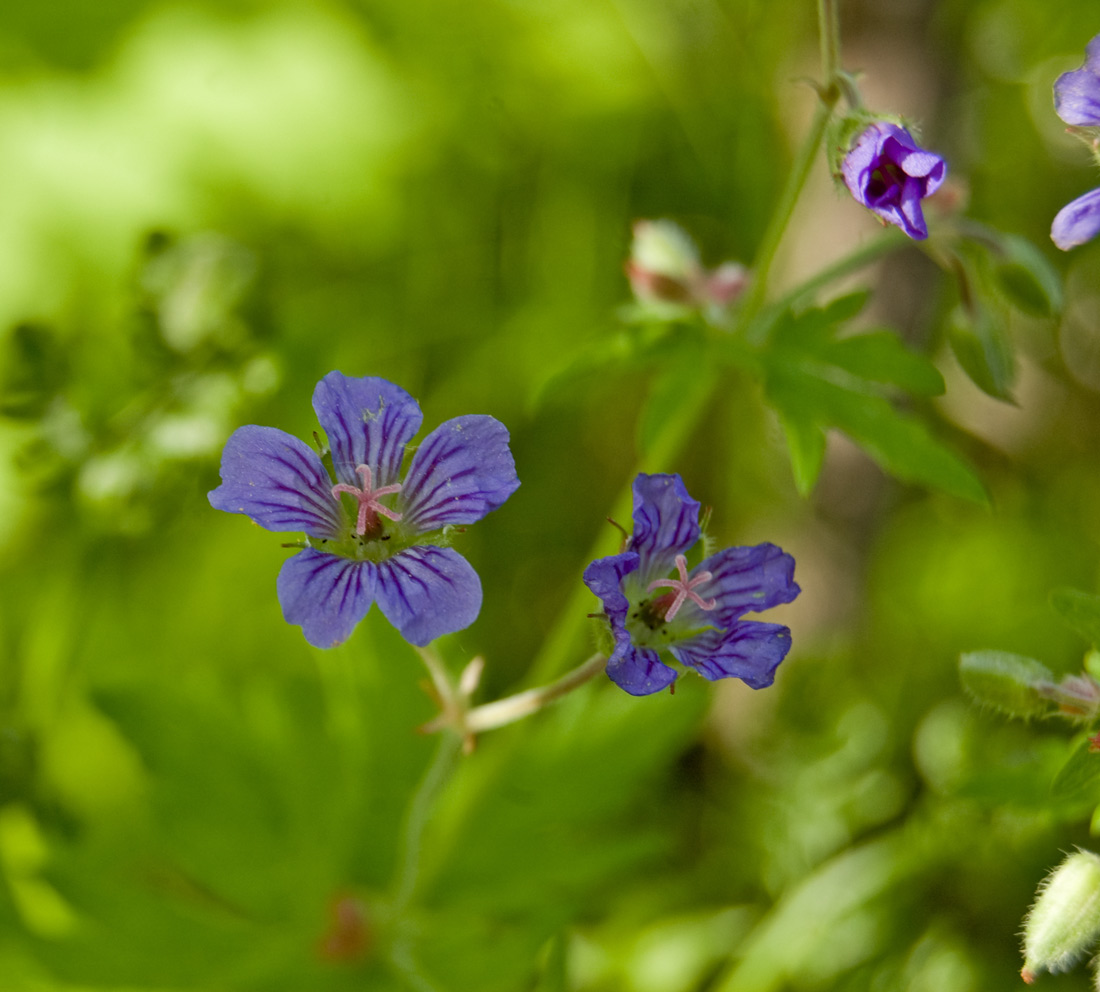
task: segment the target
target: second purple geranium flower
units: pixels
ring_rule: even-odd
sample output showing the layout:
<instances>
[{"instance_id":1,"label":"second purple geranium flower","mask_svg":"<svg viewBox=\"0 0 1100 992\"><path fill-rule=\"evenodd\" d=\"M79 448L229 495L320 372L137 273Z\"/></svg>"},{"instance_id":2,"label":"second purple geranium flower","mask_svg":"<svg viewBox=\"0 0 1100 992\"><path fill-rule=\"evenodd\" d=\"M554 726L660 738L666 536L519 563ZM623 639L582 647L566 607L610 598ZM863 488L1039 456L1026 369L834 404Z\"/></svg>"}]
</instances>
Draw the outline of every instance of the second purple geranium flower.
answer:
<instances>
[{"instance_id":1,"label":"second purple geranium flower","mask_svg":"<svg viewBox=\"0 0 1100 992\"><path fill-rule=\"evenodd\" d=\"M942 184L946 175L946 164L940 156L919 147L907 129L885 120L878 120L863 129L851 144L840 165L843 181L854 198L886 222L898 226L912 239L923 240L928 234L920 201L934 193Z\"/></svg>"},{"instance_id":2,"label":"second purple geranium flower","mask_svg":"<svg viewBox=\"0 0 1100 992\"><path fill-rule=\"evenodd\" d=\"M758 612L794 600L801 590L793 580L794 559L773 544L723 549L689 568L688 555L702 537L698 521L700 504L689 496L679 475L640 475L634 480L633 533L623 553L594 560L585 570L584 582L601 599L614 644L606 672L615 683L633 695L649 695L670 686L678 673L660 659L663 652L711 681L736 676L755 689L772 684L776 668L790 650L790 631L786 626L742 619L745 613Z\"/></svg>"},{"instance_id":3,"label":"second purple geranium flower","mask_svg":"<svg viewBox=\"0 0 1100 992\"><path fill-rule=\"evenodd\" d=\"M463 629L477 619L482 599L480 579L465 558L445 545L447 527L473 523L501 505L519 486L506 428L492 417L480 415L459 416L440 425L418 445L402 482L400 472L406 447L421 426L422 414L416 401L400 387L376 377L351 378L334 371L325 376L314 389L313 406L328 439L332 476L318 453L297 438L275 428L250 425L237 429L226 444L221 463L222 484L208 495L215 509L244 514L269 531L304 531L306 548L286 561L278 575L277 594L287 622L300 625L307 640L317 647L332 647L346 640L374 602L408 642L421 646L444 634Z\"/></svg>"}]
</instances>

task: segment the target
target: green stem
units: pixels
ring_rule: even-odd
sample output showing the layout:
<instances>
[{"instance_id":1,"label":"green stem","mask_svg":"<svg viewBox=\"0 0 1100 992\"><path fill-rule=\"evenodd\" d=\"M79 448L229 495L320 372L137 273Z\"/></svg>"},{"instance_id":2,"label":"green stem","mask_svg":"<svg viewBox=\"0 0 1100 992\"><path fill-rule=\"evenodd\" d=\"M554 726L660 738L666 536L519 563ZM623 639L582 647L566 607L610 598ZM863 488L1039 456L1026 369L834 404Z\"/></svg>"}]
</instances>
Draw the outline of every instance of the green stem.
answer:
<instances>
[{"instance_id":1,"label":"green stem","mask_svg":"<svg viewBox=\"0 0 1100 992\"><path fill-rule=\"evenodd\" d=\"M551 684L532 689L471 709L465 716L463 729L471 733L476 733L506 725L524 718L542 709L549 704L561 698L605 670L608 659L606 655L598 653L593 655L579 666Z\"/></svg>"},{"instance_id":2,"label":"green stem","mask_svg":"<svg viewBox=\"0 0 1100 992\"><path fill-rule=\"evenodd\" d=\"M459 750L460 740L453 734L442 734L434 756L411 799L403 830L391 905L394 915L399 918L411 903L418 880L424 835L430 816L432 808L448 778Z\"/></svg>"},{"instance_id":3,"label":"green stem","mask_svg":"<svg viewBox=\"0 0 1100 992\"><path fill-rule=\"evenodd\" d=\"M821 144L831 117L836 98L835 93L830 100L819 104L809 130L794 162L785 187L762 240L752 267L752 277L749 289L741 310L739 324L743 328L748 327L762 308L767 297L767 287L770 270Z\"/></svg>"},{"instance_id":4,"label":"green stem","mask_svg":"<svg viewBox=\"0 0 1100 992\"><path fill-rule=\"evenodd\" d=\"M796 286L764 308L745 330L745 335L749 340L760 341L766 340L769 330L779 316L787 310L806 302L820 289L877 261L898 248L905 247L911 242L898 228L890 227L885 229L853 252L843 257Z\"/></svg>"},{"instance_id":5,"label":"green stem","mask_svg":"<svg viewBox=\"0 0 1100 992\"><path fill-rule=\"evenodd\" d=\"M839 52L840 48L838 0L817 0L823 86L828 91L834 87L839 69Z\"/></svg>"}]
</instances>

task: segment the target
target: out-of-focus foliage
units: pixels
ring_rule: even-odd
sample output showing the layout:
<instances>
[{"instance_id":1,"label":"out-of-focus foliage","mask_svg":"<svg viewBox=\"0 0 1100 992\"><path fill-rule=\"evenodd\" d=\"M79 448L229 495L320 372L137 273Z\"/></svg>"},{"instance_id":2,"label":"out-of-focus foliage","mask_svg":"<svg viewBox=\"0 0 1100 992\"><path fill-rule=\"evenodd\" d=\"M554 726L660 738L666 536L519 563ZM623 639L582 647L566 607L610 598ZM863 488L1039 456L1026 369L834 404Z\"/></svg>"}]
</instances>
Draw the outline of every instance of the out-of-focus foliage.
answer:
<instances>
[{"instance_id":1,"label":"out-of-focus foliage","mask_svg":"<svg viewBox=\"0 0 1100 992\"><path fill-rule=\"evenodd\" d=\"M967 205L966 239L933 259L908 246L809 295L783 296L880 233L870 215L834 192L820 159L772 273L773 300L746 341L695 320L663 325L628 311L624 265L635 219L673 217L698 242L707 269L732 259L751 266L811 110L817 53L813 5L803 0L491 0L166 3L50 0L0 9L0 791L0 988L5 992L327 989L638 992L987 989L1019 980L1018 926L1040 878L1073 844L1089 845L1098 783L1087 744L1065 723L1014 723L967 700L955 671L959 653L989 650L1039 660L1057 678L1081 672L1095 617L1056 588L1095 593L1100 552L1100 247L1059 254L1048 242L1049 219L1093 180L1050 105L1050 86L1097 30L1093 4L1003 0L841 4L845 67L862 70L868 103L921 121L923 142L948 159L954 204L926 204L934 227ZM281 539L208 507L222 443L236 425L260 422L309 438L312 385L329 370L390 378L419 398L429 422L478 411L508 424L522 488L460 544L485 586L481 619L441 645L450 667L485 656L484 699L581 660L594 601L577 593L593 545L609 554L620 537L605 521L635 467L680 473L721 524L723 544L779 543L797 558L802 597L782 612L796 645L770 690L684 680L674 696L632 700L600 681L520 725L484 735L473 755L432 757L438 744L415 730L434 715L417 656L374 612L345 646L316 652L282 619L274 593ZM425 773L449 765L453 771L426 819L413 800ZM667 433L685 396L701 396L694 429L672 446ZM1048 989L1083 987L1080 974L1040 979Z\"/></svg>"}]
</instances>

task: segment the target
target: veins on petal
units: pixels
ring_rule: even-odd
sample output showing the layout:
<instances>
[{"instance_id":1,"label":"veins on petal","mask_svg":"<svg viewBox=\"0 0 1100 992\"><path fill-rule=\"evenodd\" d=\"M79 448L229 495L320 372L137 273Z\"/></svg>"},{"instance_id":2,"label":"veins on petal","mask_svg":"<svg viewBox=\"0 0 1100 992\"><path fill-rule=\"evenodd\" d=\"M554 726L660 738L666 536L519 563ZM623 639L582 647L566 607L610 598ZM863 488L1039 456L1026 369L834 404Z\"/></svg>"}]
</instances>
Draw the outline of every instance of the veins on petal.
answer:
<instances>
[{"instance_id":1,"label":"veins on petal","mask_svg":"<svg viewBox=\"0 0 1100 992\"><path fill-rule=\"evenodd\" d=\"M355 534L362 538L370 531L376 530L378 525L378 514L392 521L401 521L402 514L383 505L380 501L381 497L399 492L402 488L400 484L393 484L372 490L372 471L369 465L359 464L354 471L363 479L363 487L359 488L347 483L339 483L333 486L331 490L333 497L338 499L341 492L353 495L358 500L358 513Z\"/></svg>"},{"instance_id":2,"label":"veins on petal","mask_svg":"<svg viewBox=\"0 0 1100 992\"><path fill-rule=\"evenodd\" d=\"M673 592L673 597L663 617L667 621L672 621L686 600L690 600L702 610L707 611L714 609L717 605L717 599L704 600L695 590L696 587L711 580L713 576L710 571L702 571L689 580L685 555L679 554L674 558L679 575L677 579L660 579L652 581L645 591L650 592L659 587L669 587Z\"/></svg>"}]
</instances>

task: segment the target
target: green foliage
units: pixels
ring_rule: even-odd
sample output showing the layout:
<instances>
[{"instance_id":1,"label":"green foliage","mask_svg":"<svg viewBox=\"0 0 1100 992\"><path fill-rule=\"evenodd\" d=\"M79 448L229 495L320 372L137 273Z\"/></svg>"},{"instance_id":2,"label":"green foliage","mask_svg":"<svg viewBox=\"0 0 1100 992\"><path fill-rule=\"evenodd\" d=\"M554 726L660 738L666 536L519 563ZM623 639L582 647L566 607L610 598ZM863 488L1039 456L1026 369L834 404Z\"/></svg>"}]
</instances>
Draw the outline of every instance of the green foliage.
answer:
<instances>
[{"instance_id":1,"label":"green foliage","mask_svg":"<svg viewBox=\"0 0 1100 992\"><path fill-rule=\"evenodd\" d=\"M905 12L862 19L859 62L870 79L903 62L917 73L884 113L923 116L923 142L947 156L953 188L926 207L933 236L914 247L829 188L819 152L758 301L744 296L663 319L627 303L630 229L638 218L676 218L710 272L732 260L754 271L815 93L798 81L816 41L804 0L425 4L349 0L315 5L49 1L1 10L0 175L10 206L0 213L0 544L0 988L5 992L297 992L301 990L631 992L990 989L1018 980L1014 933L1054 852L1093 843L1099 775L1080 649L1100 642L1097 572L1100 409L1095 368L1095 245L1061 256L1048 245L1050 217L1088 183L1049 104L1053 76L1079 63L1095 11L1085 3L936 0L915 32ZM596 605L578 579L589 559L618 549L626 488L635 470L680 472L720 526L719 545L775 541L794 554L803 596L774 619L792 627L794 648L769 690L683 679L674 694L634 700L599 679L527 722L482 735L473 754L452 758L419 832L414 814L438 744L415 730L435 716L416 655L374 614L341 649L315 652L283 619L273 590L287 540L209 509L222 443L239 424L268 423L309 438L313 384L330 369L391 378L419 398L431 422L478 411L507 423L523 487L483 525L455 538L483 579L481 619L439 647L456 672L476 654L487 661L479 702L558 676L588 648ZM1007 719L1066 716L1078 725Z\"/></svg>"},{"instance_id":2,"label":"green foliage","mask_svg":"<svg viewBox=\"0 0 1100 992\"><path fill-rule=\"evenodd\" d=\"M821 432L827 428L838 428L863 447L882 467L904 480L932 486L961 497L984 503L987 494L973 470L924 425L889 402L892 391L900 391L919 396L933 396L943 391L942 377L926 359L905 349L894 334L879 332L851 337L839 337L840 325L860 311L867 298L862 293L836 301L828 307L782 317L774 329L764 358L767 394L780 413L788 437L800 491L807 492L812 485L821 466Z\"/></svg>"},{"instance_id":3,"label":"green foliage","mask_svg":"<svg viewBox=\"0 0 1100 992\"><path fill-rule=\"evenodd\" d=\"M1093 646L1100 645L1100 596L1086 593L1080 590L1069 588L1063 588L1052 591L1050 599L1052 607L1067 624Z\"/></svg>"}]
</instances>

